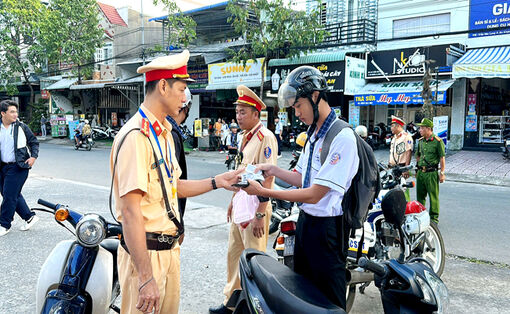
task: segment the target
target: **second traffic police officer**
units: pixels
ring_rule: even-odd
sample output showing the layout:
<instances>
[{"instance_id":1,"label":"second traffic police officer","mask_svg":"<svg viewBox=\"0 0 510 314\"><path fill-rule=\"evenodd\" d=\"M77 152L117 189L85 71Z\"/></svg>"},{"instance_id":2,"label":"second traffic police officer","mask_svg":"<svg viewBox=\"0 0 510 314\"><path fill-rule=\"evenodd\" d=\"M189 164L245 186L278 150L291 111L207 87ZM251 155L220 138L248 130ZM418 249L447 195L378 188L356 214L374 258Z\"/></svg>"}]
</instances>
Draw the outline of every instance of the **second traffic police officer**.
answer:
<instances>
[{"instance_id":1,"label":"second traffic police officer","mask_svg":"<svg viewBox=\"0 0 510 314\"><path fill-rule=\"evenodd\" d=\"M342 202L345 192L350 188L352 181L358 170L359 160L355 134L351 128L344 128L334 137L325 161L321 164L320 158L325 136L337 118L327 100L327 83L323 75L318 69L308 66L301 66L292 71L287 77L285 83L279 88L278 101L280 107L293 107L297 118L309 126L307 143L293 172L271 165L259 165L258 169L264 171L264 175L278 177L290 184L301 188L292 190L269 190L252 181L248 187L244 189L247 193L301 203L296 232L294 258L295 271L311 280L328 298L331 302L345 309L346 305L346 267L348 230L343 228L341 222L343 213Z\"/></svg>"},{"instance_id":2,"label":"second traffic police officer","mask_svg":"<svg viewBox=\"0 0 510 314\"><path fill-rule=\"evenodd\" d=\"M404 120L395 116L391 116L392 119L391 124L391 130L393 135L390 146L390 153L388 166L391 168L397 166L407 166L411 163L413 146L413 141L412 136L403 129L405 124ZM410 200L409 189L406 189L405 192L406 199L409 201ZM407 172L402 175L407 179L409 177L409 173Z\"/></svg>"},{"instance_id":3,"label":"second traffic police officer","mask_svg":"<svg viewBox=\"0 0 510 314\"><path fill-rule=\"evenodd\" d=\"M278 146L274 134L261 124L260 117L260 111L266 109L265 105L253 91L244 85L237 86L238 98L236 102L236 119L243 132L241 145L239 149L240 161L239 168L243 168L250 164L268 163L273 165L277 163ZM269 199L259 198L260 203L256 212L256 216L246 229L233 223L230 228L227 261L227 283L224 288L225 300L220 306L210 308L210 313L232 313L225 305L234 291L241 288L239 274L239 260L243 250L249 248L265 251L267 246L268 232L272 210ZM263 186L272 189L274 177L264 179ZM232 202L230 202L226 219L231 221L233 206Z\"/></svg>"},{"instance_id":4,"label":"second traffic police officer","mask_svg":"<svg viewBox=\"0 0 510 314\"><path fill-rule=\"evenodd\" d=\"M420 127L420 133L422 137L419 140L416 155L417 164L416 183L416 189L417 201L425 205L427 193L429 195L430 205L429 213L432 222L438 223L439 211L439 182L443 183L445 180L445 146L442 139L433 134L433 123L431 120L424 118L421 123L416 124ZM440 167L440 171L438 175L438 164Z\"/></svg>"},{"instance_id":5,"label":"second traffic police officer","mask_svg":"<svg viewBox=\"0 0 510 314\"><path fill-rule=\"evenodd\" d=\"M170 133L173 126L166 120L167 115L176 116L186 98L185 91L189 77L186 69L190 53L186 50L179 54L158 58L146 65L138 68L138 73L145 73L147 85L145 98L137 113L121 128L113 143L110 159L117 216L123 227L122 245L118 250L118 270L122 296L121 313L178 313L180 292L180 249L177 239L183 231L177 201L177 197L189 197L201 194L219 187L229 188L238 181L236 172L225 173L209 179L199 180L178 180L181 171L174 152L174 142Z\"/></svg>"}]
</instances>

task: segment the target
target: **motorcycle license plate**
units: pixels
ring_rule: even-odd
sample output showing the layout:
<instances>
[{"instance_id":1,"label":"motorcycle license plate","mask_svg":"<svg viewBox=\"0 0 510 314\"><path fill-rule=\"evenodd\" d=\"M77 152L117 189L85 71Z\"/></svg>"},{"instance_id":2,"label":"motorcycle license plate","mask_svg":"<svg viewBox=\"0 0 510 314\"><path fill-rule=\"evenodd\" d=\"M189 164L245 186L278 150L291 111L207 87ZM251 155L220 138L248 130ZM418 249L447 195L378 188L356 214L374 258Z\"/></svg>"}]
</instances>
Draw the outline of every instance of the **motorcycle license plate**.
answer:
<instances>
[{"instance_id":1,"label":"motorcycle license plate","mask_svg":"<svg viewBox=\"0 0 510 314\"><path fill-rule=\"evenodd\" d=\"M510 146L510 140L506 140L506 146Z\"/></svg>"},{"instance_id":2,"label":"motorcycle license plate","mask_svg":"<svg viewBox=\"0 0 510 314\"><path fill-rule=\"evenodd\" d=\"M88 142L92 142L92 139L90 138L88 138Z\"/></svg>"},{"instance_id":3,"label":"motorcycle license plate","mask_svg":"<svg viewBox=\"0 0 510 314\"><path fill-rule=\"evenodd\" d=\"M295 240L295 236L288 236L285 238L284 249L284 256L290 256L294 255Z\"/></svg>"},{"instance_id":4,"label":"motorcycle license plate","mask_svg":"<svg viewBox=\"0 0 510 314\"><path fill-rule=\"evenodd\" d=\"M294 138L292 138L288 140L290 141L288 142L294 142Z\"/></svg>"},{"instance_id":5,"label":"motorcycle license plate","mask_svg":"<svg viewBox=\"0 0 510 314\"><path fill-rule=\"evenodd\" d=\"M355 239L350 238L349 241L349 251L357 252L358 250L359 242ZM366 239L363 244L362 252L363 254L367 254L368 252L366 241Z\"/></svg>"}]
</instances>

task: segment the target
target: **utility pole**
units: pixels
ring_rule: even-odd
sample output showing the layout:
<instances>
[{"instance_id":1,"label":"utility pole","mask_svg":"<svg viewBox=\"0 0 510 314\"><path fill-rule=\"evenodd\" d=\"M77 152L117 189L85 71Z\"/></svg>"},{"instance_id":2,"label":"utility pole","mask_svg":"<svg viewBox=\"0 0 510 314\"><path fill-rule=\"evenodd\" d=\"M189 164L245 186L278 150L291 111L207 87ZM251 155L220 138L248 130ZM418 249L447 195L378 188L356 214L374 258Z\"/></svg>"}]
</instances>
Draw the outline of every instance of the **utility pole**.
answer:
<instances>
[{"instance_id":1,"label":"utility pole","mask_svg":"<svg viewBox=\"0 0 510 314\"><path fill-rule=\"evenodd\" d=\"M432 120L434 115L434 108L432 104L432 94L430 86L430 81L432 80L432 76L430 70L430 64L435 62L435 60L426 60L422 62L424 63L425 71L423 78L423 89L421 93L423 100L423 105L421 110L425 117ZM437 96L437 90L436 92L436 98ZM437 97L436 102L437 104Z\"/></svg>"}]
</instances>

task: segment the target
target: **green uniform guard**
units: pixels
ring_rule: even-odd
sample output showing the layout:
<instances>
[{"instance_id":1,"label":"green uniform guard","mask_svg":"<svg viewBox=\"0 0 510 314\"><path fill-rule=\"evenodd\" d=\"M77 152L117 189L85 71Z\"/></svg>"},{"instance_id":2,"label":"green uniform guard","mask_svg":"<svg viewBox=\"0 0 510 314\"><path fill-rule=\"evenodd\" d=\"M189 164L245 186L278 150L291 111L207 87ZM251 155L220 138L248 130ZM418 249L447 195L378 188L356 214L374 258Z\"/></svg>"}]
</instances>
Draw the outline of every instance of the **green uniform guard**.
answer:
<instances>
[{"instance_id":1,"label":"green uniform guard","mask_svg":"<svg viewBox=\"0 0 510 314\"><path fill-rule=\"evenodd\" d=\"M444 182L445 178L445 146L443 141L432 132L433 124L431 120L425 118L418 124L422 138L419 139L418 148L416 154L417 165L416 182L416 187L417 201L425 205L426 197L428 192L430 200L430 207L429 212L431 221L438 223L439 213L439 182ZM440 171L438 175L438 164Z\"/></svg>"}]
</instances>

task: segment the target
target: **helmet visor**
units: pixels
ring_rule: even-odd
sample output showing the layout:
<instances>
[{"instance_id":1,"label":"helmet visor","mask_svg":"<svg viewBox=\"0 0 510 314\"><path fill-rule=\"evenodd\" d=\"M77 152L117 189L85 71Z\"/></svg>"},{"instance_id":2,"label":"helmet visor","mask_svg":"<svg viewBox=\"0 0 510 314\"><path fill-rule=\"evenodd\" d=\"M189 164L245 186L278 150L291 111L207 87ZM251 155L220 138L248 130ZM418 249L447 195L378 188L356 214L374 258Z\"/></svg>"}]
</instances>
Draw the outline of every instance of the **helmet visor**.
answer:
<instances>
[{"instance_id":1,"label":"helmet visor","mask_svg":"<svg viewBox=\"0 0 510 314\"><path fill-rule=\"evenodd\" d=\"M291 107L295 104L297 95L297 90L286 82L282 84L278 92L278 106L281 108L287 108Z\"/></svg>"}]
</instances>

